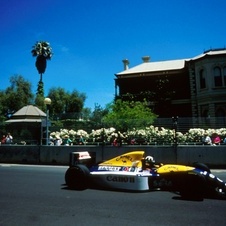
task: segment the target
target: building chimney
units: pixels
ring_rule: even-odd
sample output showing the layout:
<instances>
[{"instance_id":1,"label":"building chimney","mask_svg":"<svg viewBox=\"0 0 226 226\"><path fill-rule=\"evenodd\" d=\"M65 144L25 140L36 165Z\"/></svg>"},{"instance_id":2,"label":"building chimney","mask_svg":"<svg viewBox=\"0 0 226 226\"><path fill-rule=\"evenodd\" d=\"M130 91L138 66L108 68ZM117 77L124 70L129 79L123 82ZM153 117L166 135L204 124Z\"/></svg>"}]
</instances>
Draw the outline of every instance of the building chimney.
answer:
<instances>
[{"instance_id":1,"label":"building chimney","mask_svg":"<svg viewBox=\"0 0 226 226\"><path fill-rule=\"evenodd\" d=\"M129 66L129 60L127 59L126 59L122 60L122 61L124 65L124 70L128 70L129 68L128 64Z\"/></svg>"},{"instance_id":2,"label":"building chimney","mask_svg":"<svg viewBox=\"0 0 226 226\"><path fill-rule=\"evenodd\" d=\"M150 61L150 56L143 56L142 59L144 63L146 63Z\"/></svg>"}]
</instances>

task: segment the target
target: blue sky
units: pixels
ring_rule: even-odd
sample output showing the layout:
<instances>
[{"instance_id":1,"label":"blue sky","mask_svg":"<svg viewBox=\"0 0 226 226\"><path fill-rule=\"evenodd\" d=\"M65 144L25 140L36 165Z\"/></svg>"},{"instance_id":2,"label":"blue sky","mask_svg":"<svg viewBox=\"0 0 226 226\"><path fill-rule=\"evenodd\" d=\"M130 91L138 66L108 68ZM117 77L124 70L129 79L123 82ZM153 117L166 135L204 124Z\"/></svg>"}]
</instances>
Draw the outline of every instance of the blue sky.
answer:
<instances>
[{"instance_id":1,"label":"blue sky","mask_svg":"<svg viewBox=\"0 0 226 226\"><path fill-rule=\"evenodd\" d=\"M179 59L194 57L211 48L226 48L226 19L225 14L226 0L157 0L39 0L0 0L0 41L1 45L0 64L0 90L4 90L10 85L9 78L13 75L19 74L32 83L33 92L36 92L39 76L35 64L35 59L30 52L33 45L38 41L49 41L54 53L52 60L48 62L47 68L43 78L46 96L51 87L61 87L70 92L74 89L87 95L85 107L94 108L95 104L99 104L103 107L113 100L115 92L114 83L115 74L123 70L122 60L126 58L130 61L129 68L142 63L142 56L150 55L152 61L157 61Z\"/></svg>"}]
</instances>

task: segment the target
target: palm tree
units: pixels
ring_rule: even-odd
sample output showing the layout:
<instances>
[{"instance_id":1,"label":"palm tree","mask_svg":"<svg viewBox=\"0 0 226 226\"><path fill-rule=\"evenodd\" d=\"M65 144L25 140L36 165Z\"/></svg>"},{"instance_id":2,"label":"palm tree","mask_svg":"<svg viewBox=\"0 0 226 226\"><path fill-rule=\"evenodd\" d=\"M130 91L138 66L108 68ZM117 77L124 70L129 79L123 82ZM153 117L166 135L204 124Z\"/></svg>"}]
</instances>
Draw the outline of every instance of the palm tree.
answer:
<instances>
[{"instance_id":1,"label":"palm tree","mask_svg":"<svg viewBox=\"0 0 226 226\"><path fill-rule=\"evenodd\" d=\"M47 60L50 60L53 54L52 52L52 48L51 48L49 43L44 41L38 41L40 42L36 42L36 44L32 47L32 51L31 52L33 57L36 57L36 62L35 64L39 74L40 74L40 80L38 86L37 94L44 95L43 88L42 76L44 73L46 69L47 64Z\"/></svg>"}]
</instances>

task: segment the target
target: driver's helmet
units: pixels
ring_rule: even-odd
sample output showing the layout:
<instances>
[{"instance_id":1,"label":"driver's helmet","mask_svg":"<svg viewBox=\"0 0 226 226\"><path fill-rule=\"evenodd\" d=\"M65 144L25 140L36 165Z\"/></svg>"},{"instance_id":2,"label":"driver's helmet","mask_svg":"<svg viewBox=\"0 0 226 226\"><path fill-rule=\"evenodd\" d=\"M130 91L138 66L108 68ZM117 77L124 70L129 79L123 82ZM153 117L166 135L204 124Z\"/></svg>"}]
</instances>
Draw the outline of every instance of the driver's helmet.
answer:
<instances>
[{"instance_id":1,"label":"driver's helmet","mask_svg":"<svg viewBox=\"0 0 226 226\"><path fill-rule=\"evenodd\" d=\"M155 161L153 157L151 156L146 156L145 161L146 165L152 166L153 164L154 166Z\"/></svg>"}]
</instances>

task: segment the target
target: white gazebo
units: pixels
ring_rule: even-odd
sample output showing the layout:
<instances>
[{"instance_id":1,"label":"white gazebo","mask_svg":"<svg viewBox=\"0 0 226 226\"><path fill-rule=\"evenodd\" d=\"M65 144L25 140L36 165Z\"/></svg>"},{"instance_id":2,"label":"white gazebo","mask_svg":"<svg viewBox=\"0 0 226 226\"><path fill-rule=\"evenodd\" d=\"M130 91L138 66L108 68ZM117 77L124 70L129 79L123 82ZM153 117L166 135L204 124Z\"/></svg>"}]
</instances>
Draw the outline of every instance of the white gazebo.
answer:
<instances>
[{"instance_id":1,"label":"white gazebo","mask_svg":"<svg viewBox=\"0 0 226 226\"><path fill-rule=\"evenodd\" d=\"M40 141L39 139L38 143L42 144L42 126L46 119L46 113L45 113L37 107L32 105L29 105L25 106L12 115L12 117L8 120L5 122L10 124L19 123L15 125L21 125L20 127L18 126L15 128L19 128L23 126L26 127L32 128L32 134L35 136L33 128L34 130L35 126L37 128L37 132L35 129L35 133L37 133L39 137Z\"/></svg>"}]
</instances>

